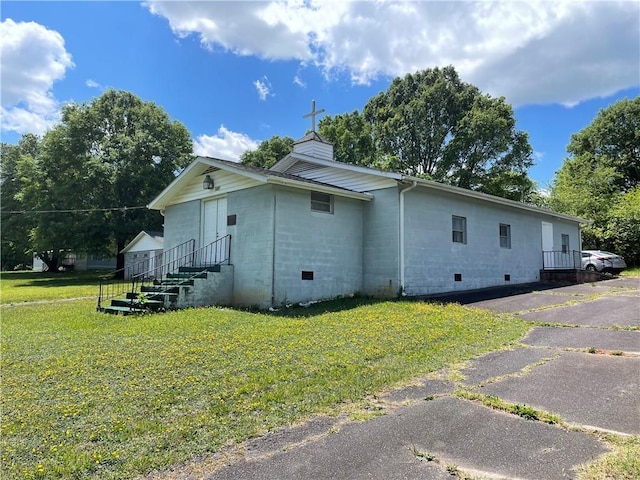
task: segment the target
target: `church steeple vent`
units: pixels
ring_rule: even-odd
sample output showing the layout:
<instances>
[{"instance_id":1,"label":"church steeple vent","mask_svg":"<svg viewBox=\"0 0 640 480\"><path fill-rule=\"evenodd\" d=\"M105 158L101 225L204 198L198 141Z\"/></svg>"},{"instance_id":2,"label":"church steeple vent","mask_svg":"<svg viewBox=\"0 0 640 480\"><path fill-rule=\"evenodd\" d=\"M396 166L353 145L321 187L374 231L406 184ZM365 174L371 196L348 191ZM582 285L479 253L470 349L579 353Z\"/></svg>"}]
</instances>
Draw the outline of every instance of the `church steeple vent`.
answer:
<instances>
[{"instance_id":1,"label":"church steeple vent","mask_svg":"<svg viewBox=\"0 0 640 480\"><path fill-rule=\"evenodd\" d=\"M316 116L326 111L324 109L316 110L315 100L312 100L311 111L310 113L304 115L303 118L311 118L311 131L306 135L294 143L293 152L307 155L325 160L333 160L333 144L324 139L315 131L316 127Z\"/></svg>"}]
</instances>

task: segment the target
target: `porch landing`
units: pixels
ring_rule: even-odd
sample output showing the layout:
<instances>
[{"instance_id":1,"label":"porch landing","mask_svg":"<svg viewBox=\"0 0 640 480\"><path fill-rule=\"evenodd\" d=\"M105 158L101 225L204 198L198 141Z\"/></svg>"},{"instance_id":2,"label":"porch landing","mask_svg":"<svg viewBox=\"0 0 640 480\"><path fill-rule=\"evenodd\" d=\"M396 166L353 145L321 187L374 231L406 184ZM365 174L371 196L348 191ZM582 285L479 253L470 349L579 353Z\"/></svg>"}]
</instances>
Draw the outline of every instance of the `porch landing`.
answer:
<instances>
[{"instance_id":1,"label":"porch landing","mask_svg":"<svg viewBox=\"0 0 640 480\"><path fill-rule=\"evenodd\" d=\"M552 270L540 270L540 282L547 283L570 283L575 284L586 283L590 283L612 278L611 274L577 269L554 269Z\"/></svg>"}]
</instances>

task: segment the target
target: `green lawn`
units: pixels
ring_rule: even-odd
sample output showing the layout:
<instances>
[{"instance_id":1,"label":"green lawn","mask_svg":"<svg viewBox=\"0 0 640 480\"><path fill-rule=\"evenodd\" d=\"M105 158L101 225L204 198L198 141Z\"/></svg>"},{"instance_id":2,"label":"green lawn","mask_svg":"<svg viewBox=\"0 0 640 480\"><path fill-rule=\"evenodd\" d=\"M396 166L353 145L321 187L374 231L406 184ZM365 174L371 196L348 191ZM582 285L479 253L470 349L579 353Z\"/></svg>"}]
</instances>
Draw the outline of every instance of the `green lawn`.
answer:
<instances>
[{"instance_id":1,"label":"green lawn","mask_svg":"<svg viewBox=\"0 0 640 480\"><path fill-rule=\"evenodd\" d=\"M21 302L28 302L46 300L54 300L93 296L97 298L99 287L99 282L101 277L109 276L109 272L97 272L93 271L85 272L69 272L59 273L18 271L20 272L0 272L0 303L5 304Z\"/></svg>"},{"instance_id":2,"label":"green lawn","mask_svg":"<svg viewBox=\"0 0 640 480\"><path fill-rule=\"evenodd\" d=\"M228 309L202 308L138 317L118 317L95 313L93 300L2 307L2 461L0 478L129 478L169 466L319 412L335 412L346 402L360 402L365 396L389 386L517 341L529 327L519 320L465 307L406 302L374 302L362 299L351 299L278 314L252 313Z\"/></svg>"},{"instance_id":3,"label":"green lawn","mask_svg":"<svg viewBox=\"0 0 640 480\"><path fill-rule=\"evenodd\" d=\"M517 341L530 326L517 319L459 306L404 302L379 302L357 298L272 313L253 313L228 309L202 308L138 317L115 317L95 312L95 299L43 304L20 304L27 301L95 296L97 273L38 274L21 272L2 274L1 334L2 399L0 479L129 478L171 466L319 412L333 413L349 402L358 403L371 393ZM640 446L637 437L628 442L609 441L617 450L580 473L581 479L634 478Z\"/></svg>"}]
</instances>

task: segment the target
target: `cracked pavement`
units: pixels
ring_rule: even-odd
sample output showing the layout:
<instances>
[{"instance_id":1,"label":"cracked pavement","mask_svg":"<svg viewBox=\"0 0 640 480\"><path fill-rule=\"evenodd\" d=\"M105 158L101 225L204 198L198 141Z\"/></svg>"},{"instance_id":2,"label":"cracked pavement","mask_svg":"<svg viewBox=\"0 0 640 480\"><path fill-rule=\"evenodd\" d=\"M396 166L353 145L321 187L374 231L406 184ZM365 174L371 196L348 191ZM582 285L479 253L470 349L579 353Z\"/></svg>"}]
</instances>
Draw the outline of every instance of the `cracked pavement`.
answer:
<instances>
[{"instance_id":1,"label":"cracked pavement","mask_svg":"<svg viewBox=\"0 0 640 480\"><path fill-rule=\"evenodd\" d=\"M206 466L177 474L171 478L244 479L447 479L468 476L478 479L528 479L535 480L575 478L577 466L593 461L610 449L596 432L610 432L620 435L640 435L640 279L619 278L596 283L554 288L542 286L502 297L494 292L488 298L459 294L455 300L476 307L511 313L535 324L517 348L492 352L468 362L453 376L446 371L438 372L372 399L371 404L385 413L370 420L357 422L342 418L317 416L300 425L287 428L248 441L233 452L220 453ZM560 416L562 424L556 425L528 419L491 408L457 394L461 391L492 397L513 405L524 405Z\"/></svg>"}]
</instances>

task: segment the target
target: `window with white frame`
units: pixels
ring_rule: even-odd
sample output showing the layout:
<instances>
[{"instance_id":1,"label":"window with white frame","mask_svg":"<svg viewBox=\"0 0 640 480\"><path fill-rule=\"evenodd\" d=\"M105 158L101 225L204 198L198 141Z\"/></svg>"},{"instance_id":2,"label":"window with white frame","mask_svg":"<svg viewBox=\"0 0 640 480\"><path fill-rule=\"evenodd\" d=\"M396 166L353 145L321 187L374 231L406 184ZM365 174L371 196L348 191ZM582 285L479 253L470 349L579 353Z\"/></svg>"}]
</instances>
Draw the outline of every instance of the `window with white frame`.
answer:
<instances>
[{"instance_id":1,"label":"window with white frame","mask_svg":"<svg viewBox=\"0 0 640 480\"><path fill-rule=\"evenodd\" d=\"M333 214L334 210L334 206L333 195L319 192L311 191L311 210L316 212L329 213Z\"/></svg>"},{"instance_id":2,"label":"window with white frame","mask_svg":"<svg viewBox=\"0 0 640 480\"><path fill-rule=\"evenodd\" d=\"M510 249L511 247L511 236L510 225L506 224L499 224L499 235L500 247Z\"/></svg>"},{"instance_id":3,"label":"window with white frame","mask_svg":"<svg viewBox=\"0 0 640 480\"><path fill-rule=\"evenodd\" d=\"M568 234L561 234L561 239L562 253L569 253L569 251L570 239Z\"/></svg>"},{"instance_id":4,"label":"window with white frame","mask_svg":"<svg viewBox=\"0 0 640 480\"><path fill-rule=\"evenodd\" d=\"M452 216L452 241L455 243L459 243L466 244L467 242L466 221L466 217Z\"/></svg>"}]
</instances>

